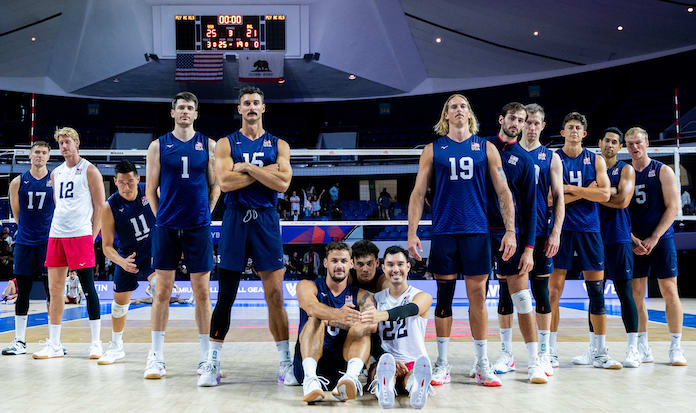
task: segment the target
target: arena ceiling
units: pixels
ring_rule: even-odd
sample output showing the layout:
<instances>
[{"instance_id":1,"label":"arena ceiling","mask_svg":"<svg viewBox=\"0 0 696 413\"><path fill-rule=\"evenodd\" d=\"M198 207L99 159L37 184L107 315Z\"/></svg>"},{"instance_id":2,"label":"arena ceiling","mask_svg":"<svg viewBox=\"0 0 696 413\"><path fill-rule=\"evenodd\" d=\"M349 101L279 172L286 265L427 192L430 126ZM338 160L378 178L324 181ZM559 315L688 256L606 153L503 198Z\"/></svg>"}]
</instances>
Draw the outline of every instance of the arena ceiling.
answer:
<instances>
[{"instance_id":1,"label":"arena ceiling","mask_svg":"<svg viewBox=\"0 0 696 413\"><path fill-rule=\"evenodd\" d=\"M299 56L285 59L285 83L264 85L269 101L315 101L423 94L495 86L588 71L650 59L696 48L696 10L696 2L649 0L522 0L303 0L207 1L153 0L36 0L29 2L3 1L0 27L0 89L56 95L139 100L165 100L178 90L192 90L208 101L233 101L240 84L237 79L237 62L225 62L225 81L214 83L190 83L174 81L175 60L167 58L146 62L143 54L155 52L159 45L152 20L159 7L201 5L233 8L242 5L274 7L297 4L306 23L300 53L320 53L319 61L305 61ZM355 80L347 79L350 73L357 75Z\"/></svg>"}]
</instances>

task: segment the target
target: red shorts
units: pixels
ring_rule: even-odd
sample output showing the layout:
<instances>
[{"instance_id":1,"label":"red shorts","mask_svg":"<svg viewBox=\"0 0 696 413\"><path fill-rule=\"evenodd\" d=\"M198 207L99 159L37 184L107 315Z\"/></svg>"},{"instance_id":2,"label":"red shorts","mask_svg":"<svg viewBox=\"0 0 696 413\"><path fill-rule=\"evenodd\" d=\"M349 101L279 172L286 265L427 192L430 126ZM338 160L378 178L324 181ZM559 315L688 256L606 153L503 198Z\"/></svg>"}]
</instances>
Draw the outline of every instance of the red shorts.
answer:
<instances>
[{"instance_id":1,"label":"red shorts","mask_svg":"<svg viewBox=\"0 0 696 413\"><path fill-rule=\"evenodd\" d=\"M96 264L94 251L93 240L91 234L86 236L63 238L55 238L49 237L48 241L45 265L47 267L65 267L76 270L95 267Z\"/></svg>"},{"instance_id":2,"label":"red shorts","mask_svg":"<svg viewBox=\"0 0 696 413\"><path fill-rule=\"evenodd\" d=\"M405 364L405 365L408 370L408 371L412 371L414 367L415 363L415 361L411 361L406 363Z\"/></svg>"}]
</instances>

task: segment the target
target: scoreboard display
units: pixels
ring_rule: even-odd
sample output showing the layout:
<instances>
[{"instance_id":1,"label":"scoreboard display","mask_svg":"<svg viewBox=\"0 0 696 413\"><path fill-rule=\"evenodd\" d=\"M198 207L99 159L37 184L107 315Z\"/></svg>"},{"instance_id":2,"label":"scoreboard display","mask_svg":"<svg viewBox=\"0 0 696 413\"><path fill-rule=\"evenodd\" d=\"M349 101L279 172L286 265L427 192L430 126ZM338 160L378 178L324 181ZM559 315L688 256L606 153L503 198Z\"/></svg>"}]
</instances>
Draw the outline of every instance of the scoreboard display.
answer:
<instances>
[{"instance_id":1,"label":"scoreboard display","mask_svg":"<svg viewBox=\"0 0 696 413\"><path fill-rule=\"evenodd\" d=\"M245 51L286 50L286 15L219 15L215 16L175 15L176 51Z\"/></svg>"}]
</instances>

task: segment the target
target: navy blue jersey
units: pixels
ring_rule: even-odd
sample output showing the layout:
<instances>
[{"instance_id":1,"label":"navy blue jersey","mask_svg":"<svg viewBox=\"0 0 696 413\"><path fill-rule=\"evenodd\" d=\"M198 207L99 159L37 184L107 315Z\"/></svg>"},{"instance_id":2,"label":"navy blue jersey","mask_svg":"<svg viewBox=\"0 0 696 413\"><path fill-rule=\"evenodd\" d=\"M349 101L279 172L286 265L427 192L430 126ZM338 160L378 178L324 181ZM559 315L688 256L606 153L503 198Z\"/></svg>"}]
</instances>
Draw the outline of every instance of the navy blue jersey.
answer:
<instances>
[{"instance_id":1,"label":"navy blue jersey","mask_svg":"<svg viewBox=\"0 0 696 413\"><path fill-rule=\"evenodd\" d=\"M433 218L432 233L440 234L488 233L486 190L486 176L488 172L488 166L486 140L476 135L472 135L463 142L457 142L446 136L442 136L433 142L433 176L434 180L433 195Z\"/></svg>"},{"instance_id":2,"label":"navy blue jersey","mask_svg":"<svg viewBox=\"0 0 696 413\"><path fill-rule=\"evenodd\" d=\"M630 235L631 231L631 219L627 208L619 209L599 205L602 238L605 245L609 245L621 243L630 243L631 239ZM611 187L618 188L622 172L624 167L628 166L624 161L618 161L615 165L607 170Z\"/></svg>"},{"instance_id":3,"label":"navy blue jersey","mask_svg":"<svg viewBox=\"0 0 696 413\"><path fill-rule=\"evenodd\" d=\"M553 156L553 151L542 145L528 152L534 164L536 183L536 212L537 216L536 237L547 237L549 233L549 219L548 196L551 185L551 167Z\"/></svg>"},{"instance_id":4,"label":"navy blue jersey","mask_svg":"<svg viewBox=\"0 0 696 413\"><path fill-rule=\"evenodd\" d=\"M145 268L150 266L151 248L151 229L154 228L155 218L149 205L145 192L145 183L139 183L137 197L132 201L128 201L121 196L118 191L111 195L107 201L110 207L114 219L115 233L118 238L118 252L122 257L126 257L135 252L135 263L138 268Z\"/></svg>"},{"instance_id":5,"label":"navy blue jersey","mask_svg":"<svg viewBox=\"0 0 696 413\"><path fill-rule=\"evenodd\" d=\"M234 163L239 163L244 162L253 164L260 167L276 163L278 154L278 138L266 132L260 137L254 140L251 140L238 131L228 135L231 152L231 156ZM257 181L246 187L226 193L225 198L225 204L229 206L247 209L248 208L254 209L258 208L275 207L277 204L277 192Z\"/></svg>"},{"instance_id":6,"label":"navy blue jersey","mask_svg":"<svg viewBox=\"0 0 696 413\"><path fill-rule=\"evenodd\" d=\"M632 221L640 224L632 228L634 235L640 239L644 239L652 235L666 209L660 179L660 172L664 164L658 161L653 159L646 168L641 171L636 170L636 176L634 196L629 207L629 212ZM674 233L672 225L666 231L662 236L661 239L673 238Z\"/></svg>"},{"instance_id":7,"label":"navy blue jersey","mask_svg":"<svg viewBox=\"0 0 696 413\"><path fill-rule=\"evenodd\" d=\"M209 189L207 176L209 157L209 141L207 137L197 132L191 140L184 142L178 139L171 132L159 137L160 151L160 190L159 207L156 218L157 226L173 229L187 229L196 228L210 224L211 216L209 206Z\"/></svg>"},{"instance_id":8,"label":"navy blue jersey","mask_svg":"<svg viewBox=\"0 0 696 413\"><path fill-rule=\"evenodd\" d=\"M497 136L486 138L497 147L500 153L502 164L507 180L508 186L512 194L515 211L515 228L519 235L521 247L534 247L536 238L537 215L536 204L536 187L534 163L529 154L517 141L506 143ZM489 228L494 229L505 229L504 222L499 206L497 195L489 176L488 185L488 210Z\"/></svg>"},{"instance_id":9,"label":"navy blue jersey","mask_svg":"<svg viewBox=\"0 0 696 413\"><path fill-rule=\"evenodd\" d=\"M326 277L320 276L314 280L317 290L317 298L319 302L333 308L342 308L348 301L357 307L358 295L359 287L348 285L338 296L334 296L326 283ZM323 348L324 350L323 355L331 357L336 355L341 356L343 349L343 345L347 336L348 332L335 327L327 326L324 338ZM300 319L298 331L298 336L308 319L308 316L304 309L300 308Z\"/></svg>"},{"instance_id":10,"label":"navy blue jersey","mask_svg":"<svg viewBox=\"0 0 696 413\"><path fill-rule=\"evenodd\" d=\"M53 193L53 189L50 182L50 172L40 179L35 179L28 170L20 176L18 193L19 207L19 223L15 243L23 245L37 245L46 244L48 240L51 222L55 206Z\"/></svg>"},{"instance_id":11,"label":"navy blue jersey","mask_svg":"<svg viewBox=\"0 0 696 413\"><path fill-rule=\"evenodd\" d=\"M584 147L582 151L576 158L571 158L561 149L557 152L563 164L563 179L565 185L573 185L583 187L587 187L596 180L596 172L595 167L596 155ZM600 232L600 225L598 203L583 199L578 200L566 205L565 219L563 225L563 230L568 230L582 232Z\"/></svg>"}]
</instances>

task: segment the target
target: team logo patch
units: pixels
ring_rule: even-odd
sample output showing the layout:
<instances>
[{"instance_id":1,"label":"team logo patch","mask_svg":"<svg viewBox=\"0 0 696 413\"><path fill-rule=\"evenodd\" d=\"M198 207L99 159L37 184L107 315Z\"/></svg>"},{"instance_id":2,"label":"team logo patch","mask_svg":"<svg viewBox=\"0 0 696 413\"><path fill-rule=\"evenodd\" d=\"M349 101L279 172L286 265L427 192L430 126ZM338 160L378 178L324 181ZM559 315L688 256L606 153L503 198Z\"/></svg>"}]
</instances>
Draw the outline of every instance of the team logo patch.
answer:
<instances>
[{"instance_id":1,"label":"team logo patch","mask_svg":"<svg viewBox=\"0 0 696 413\"><path fill-rule=\"evenodd\" d=\"M656 173L654 169L653 169L649 171L648 176L649 177L655 177L656 175Z\"/></svg>"},{"instance_id":2,"label":"team logo patch","mask_svg":"<svg viewBox=\"0 0 696 413\"><path fill-rule=\"evenodd\" d=\"M197 142L195 145L195 150L203 151L201 150L203 150L203 146L201 142Z\"/></svg>"},{"instance_id":3,"label":"team logo patch","mask_svg":"<svg viewBox=\"0 0 696 413\"><path fill-rule=\"evenodd\" d=\"M538 160L546 160L546 153L544 152L539 152L538 155Z\"/></svg>"},{"instance_id":4,"label":"team logo patch","mask_svg":"<svg viewBox=\"0 0 696 413\"><path fill-rule=\"evenodd\" d=\"M75 171L75 175L81 175L82 169L83 168L77 168Z\"/></svg>"},{"instance_id":5,"label":"team logo patch","mask_svg":"<svg viewBox=\"0 0 696 413\"><path fill-rule=\"evenodd\" d=\"M52 181L47 181L46 183L46 187L52 187Z\"/></svg>"},{"instance_id":6,"label":"team logo patch","mask_svg":"<svg viewBox=\"0 0 696 413\"><path fill-rule=\"evenodd\" d=\"M508 163L514 165L516 165L519 159L519 158L514 155L511 155L509 159L508 158Z\"/></svg>"},{"instance_id":7,"label":"team logo patch","mask_svg":"<svg viewBox=\"0 0 696 413\"><path fill-rule=\"evenodd\" d=\"M265 139L263 142L263 147L272 147L272 144L270 140L269 139Z\"/></svg>"},{"instance_id":8,"label":"team logo patch","mask_svg":"<svg viewBox=\"0 0 696 413\"><path fill-rule=\"evenodd\" d=\"M612 171L612 175L618 175L619 171L618 169L619 168L615 169Z\"/></svg>"},{"instance_id":9,"label":"team logo patch","mask_svg":"<svg viewBox=\"0 0 696 413\"><path fill-rule=\"evenodd\" d=\"M346 295L345 300L346 303L354 301L353 300L352 295Z\"/></svg>"},{"instance_id":10,"label":"team logo patch","mask_svg":"<svg viewBox=\"0 0 696 413\"><path fill-rule=\"evenodd\" d=\"M149 205L149 201L148 201L146 196L143 196L141 199L142 205L144 206Z\"/></svg>"},{"instance_id":11,"label":"team logo patch","mask_svg":"<svg viewBox=\"0 0 696 413\"><path fill-rule=\"evenodd\" d=\"M480 151L480 143L476 142L472 142L471 145L471 150Z\"/></svg>"},{"instance_id":12,"label":"team logo patch","mask_svg":"<svg viewBox=\"0 0 696 413\"><path fill-rule=\"evenodd\" d=\"M592 164L591 163L591 161L590 157L585 157L583 160L583 164L588 165Z\"/></svg>"}]
</instances>

